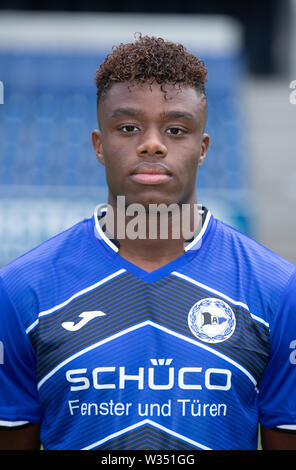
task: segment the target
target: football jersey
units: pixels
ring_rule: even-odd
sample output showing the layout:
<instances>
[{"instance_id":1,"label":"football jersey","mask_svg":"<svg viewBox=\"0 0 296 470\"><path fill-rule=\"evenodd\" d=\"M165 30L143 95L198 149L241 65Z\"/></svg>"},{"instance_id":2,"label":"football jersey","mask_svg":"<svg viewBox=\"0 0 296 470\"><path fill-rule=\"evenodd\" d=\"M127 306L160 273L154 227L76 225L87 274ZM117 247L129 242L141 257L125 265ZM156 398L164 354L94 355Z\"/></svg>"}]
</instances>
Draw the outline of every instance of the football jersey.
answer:
<instances>
[{"instance_id":1,"label":"football jersey","mask_svg":"<svg viewBox=\"0 0 296 470\"><path fill-rule=\"evenodd\" d=\"M16 428L27 423L41 423L41 439L44 449L183 449L257 449L258 423L267 428L296 429L296 275L295 266L255 241L219 220L204 208L203 225L199 234L187 243L183 254L168 264L150 273L143 270L121 257L117 243L106 235L99 219L100 211L96 208L94 216L84 220L17 259L0 270L0 426Z\"/></svg>"}]
</instances>

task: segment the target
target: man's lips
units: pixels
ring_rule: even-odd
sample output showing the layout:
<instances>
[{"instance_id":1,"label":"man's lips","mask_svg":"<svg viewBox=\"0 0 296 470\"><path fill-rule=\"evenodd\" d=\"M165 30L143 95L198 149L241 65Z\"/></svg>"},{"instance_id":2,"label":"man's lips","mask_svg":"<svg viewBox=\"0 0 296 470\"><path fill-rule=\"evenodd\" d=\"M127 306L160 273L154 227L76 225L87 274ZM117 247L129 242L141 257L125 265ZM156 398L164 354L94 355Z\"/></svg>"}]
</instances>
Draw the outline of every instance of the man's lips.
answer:
<instances>
[{"instance_id":1,"label":"man's lips","mask_svg":"<svg viewBox=\"0 0 296 470\"><path fill-rule=\"evenodd\" d=\"M155 164L141 163L133 170L131 174L131 178L136 182L142 184L160 184L168 181L172 176L171 172L162 164Z\"/></svg>"}]
</instances>

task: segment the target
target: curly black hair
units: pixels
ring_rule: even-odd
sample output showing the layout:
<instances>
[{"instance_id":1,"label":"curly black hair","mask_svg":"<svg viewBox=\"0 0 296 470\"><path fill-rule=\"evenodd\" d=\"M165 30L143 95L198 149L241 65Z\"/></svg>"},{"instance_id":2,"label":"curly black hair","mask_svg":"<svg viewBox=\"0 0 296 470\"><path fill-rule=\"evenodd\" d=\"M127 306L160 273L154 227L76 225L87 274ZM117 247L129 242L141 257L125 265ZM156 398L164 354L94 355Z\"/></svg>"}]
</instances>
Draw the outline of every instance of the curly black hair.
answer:
<instances>
[{"instance_id":1,"label":"curly black hair","mask_svg":"<svg viewBox=\"0 0 296 470\"><path fill-rule=\"evenodd\" d=\"M97 88L97 97L98 101L110 88L115 83L121 82L140 83L147 83L151 84L155 82L161 85L163 92L166 84L176 85L180 87L182 85L194 87L202 94L206 97L205 84L207 80L207 69L202 60L187 51L183 45L174 43L160 38L139 35L133 43L121 44L113 48L113 52L107 56L96 72L95 81Z\"/></svg>"}]
</instances>

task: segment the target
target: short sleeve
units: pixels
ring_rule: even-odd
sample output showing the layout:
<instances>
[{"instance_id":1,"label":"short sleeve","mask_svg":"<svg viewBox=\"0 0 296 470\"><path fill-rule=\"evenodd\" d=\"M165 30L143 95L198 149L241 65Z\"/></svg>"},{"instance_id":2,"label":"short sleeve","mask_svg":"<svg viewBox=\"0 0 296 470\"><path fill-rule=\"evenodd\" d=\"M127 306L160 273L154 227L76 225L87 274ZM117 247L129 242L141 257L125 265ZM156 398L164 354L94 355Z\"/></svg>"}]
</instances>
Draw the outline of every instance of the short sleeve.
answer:
<instances>
[{"instance_id":1,"label":"short sleeve","mask_svg":"<svg viewBox=\"0 0 296 470\"><path fill-rule=\"evenodd\" d=\"M36 364L34 351L25 331L20 319L7 293L2 279L0 277L0 426L10 427L16 427L30 422L35 423L41 422L42 415L38 395L35 370L36 370Z\"/></svg>"},{"instance_id":2,"label":"short sleeve","mask_svg":"<svg viewBox=\"0 0 296 470\"><path fill-rule=\"evenodd\" d=\"M259 386L259 404L260 422L262 426L268 429L277 427L289 431L296 432L296 273L294 272L290 279L281 299L280 304L271 326L271 331L270 358L262 377Z\"/></svg>"}]
</instances>

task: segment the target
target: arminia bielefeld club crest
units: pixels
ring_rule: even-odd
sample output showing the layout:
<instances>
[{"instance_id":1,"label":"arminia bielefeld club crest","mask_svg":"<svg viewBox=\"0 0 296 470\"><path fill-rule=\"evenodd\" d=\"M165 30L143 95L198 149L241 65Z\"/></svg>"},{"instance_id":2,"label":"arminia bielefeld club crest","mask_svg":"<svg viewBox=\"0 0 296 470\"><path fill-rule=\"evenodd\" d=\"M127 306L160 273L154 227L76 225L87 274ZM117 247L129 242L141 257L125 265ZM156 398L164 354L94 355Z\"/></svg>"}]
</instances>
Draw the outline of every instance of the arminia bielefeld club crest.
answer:
<instances>
[{"instance_id":1,"label":"arminia bielefeld club crest","mask_svg":"<svg viewBox=\"0 0 296 470\"><path fill-rule=\"evenodd\" d=\"M225 341L233 334L236 325L236 321L234 313L230 306L225 302L219 299L213 298L206 298L199 301L193 305L188 315L188 324L190 329L194 336L203 341L209 343L217 343Z\"/></svg>"}]
</instances>

